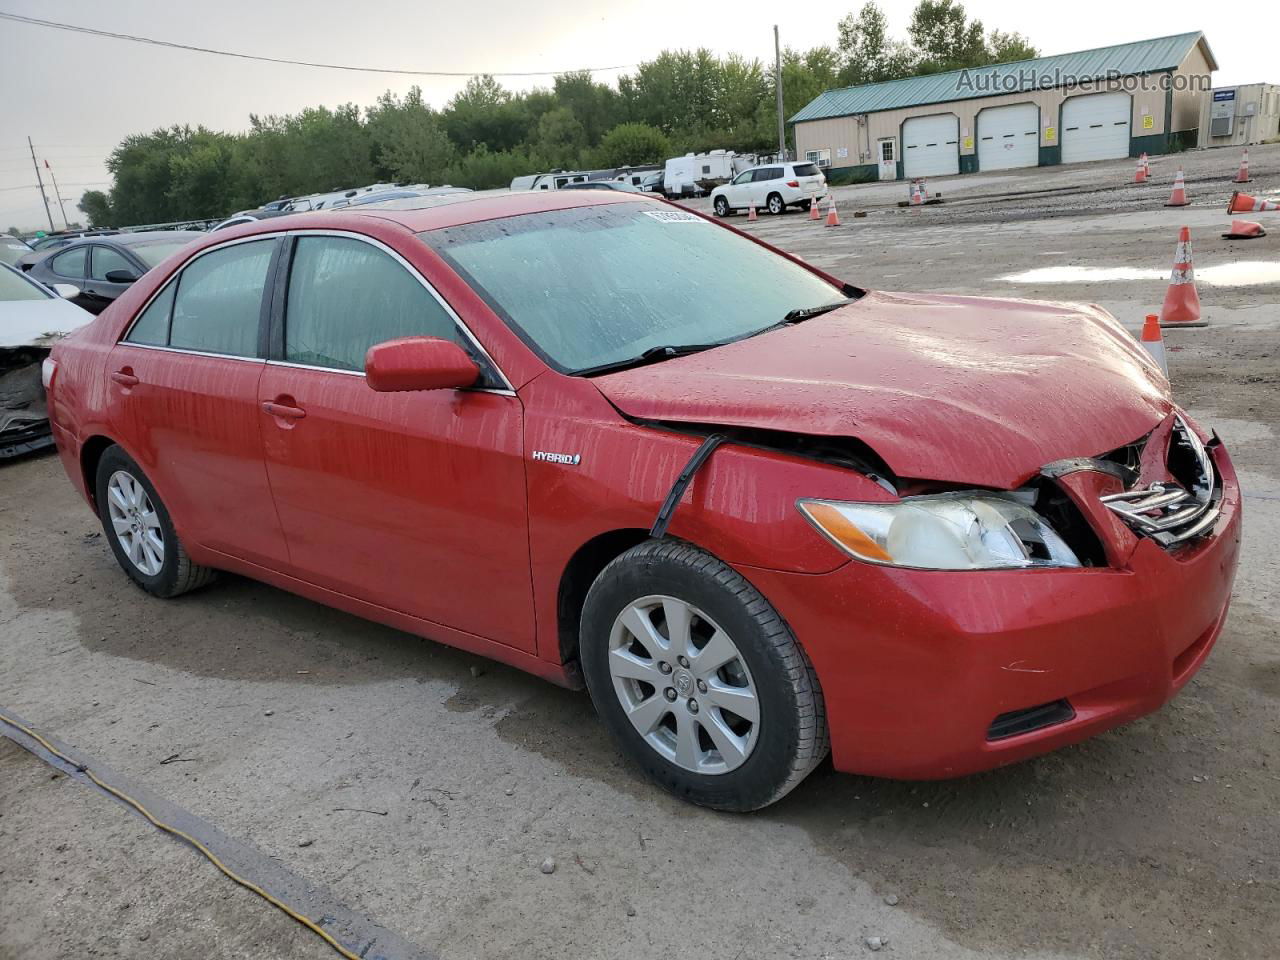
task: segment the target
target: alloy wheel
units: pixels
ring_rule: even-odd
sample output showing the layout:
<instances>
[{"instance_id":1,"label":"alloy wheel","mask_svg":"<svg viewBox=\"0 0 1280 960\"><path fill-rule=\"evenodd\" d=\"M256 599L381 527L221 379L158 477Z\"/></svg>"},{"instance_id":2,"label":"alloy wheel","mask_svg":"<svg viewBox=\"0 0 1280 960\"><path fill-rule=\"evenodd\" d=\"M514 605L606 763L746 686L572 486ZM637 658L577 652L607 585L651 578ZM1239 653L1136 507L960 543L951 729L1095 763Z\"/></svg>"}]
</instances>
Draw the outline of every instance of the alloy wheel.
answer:
<instances>
[{"instance_id":1,"label":"alloy wheel","mask_svg":"<svg viewBox=\"0 0 1280 960\"><path fill-rule=\"evenodd\" d=\"M615 620L609 641L608 664L615 692L629 721L653 750L673 764L698 774L724 774L745 763L756 743L761 717L758 693L742 654L729 635L697 607L670 596L647 596L627 605Z\"/></svg>"},{"instance_id":2,"label":"alloy wheel","mask_svg":"<svg viewBox=\"0 0 1280 960\"><path fill-rule=\"evenodd\" d=\"M784 207L781 198L776 195L769 196L768 203L768 208L770 213L774 215L782 214Z\"/></svg>"},{"instance_id":3,"label":"alloy wheel","mask_svg":"<svg viewBox=\"0 0 1280 960\"><path fill-rule=\"evenodd\" d=\"M113 473L108 481L107 494L109 515L114 532L121 546L132 564L146 576L156 576L163 567L165 555L164 535L159 516L145 488L134 476L123 470Z\"/></svg>"}]
</instances>

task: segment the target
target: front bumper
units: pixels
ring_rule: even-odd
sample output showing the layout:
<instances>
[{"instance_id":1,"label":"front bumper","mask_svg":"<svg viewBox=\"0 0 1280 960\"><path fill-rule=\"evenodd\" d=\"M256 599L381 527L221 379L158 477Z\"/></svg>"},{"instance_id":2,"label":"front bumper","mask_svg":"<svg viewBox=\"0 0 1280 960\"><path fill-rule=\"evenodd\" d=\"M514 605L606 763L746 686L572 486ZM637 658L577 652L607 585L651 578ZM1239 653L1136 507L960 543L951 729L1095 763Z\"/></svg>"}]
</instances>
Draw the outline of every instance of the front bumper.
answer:
<instances>
[{"instance_id":1,"label":"front bumper","mask_svg":"<svg viewBox=\"0 0 1280 960\"><path fill-rule=\"evenodd\" d=\"M1209 536L1169 551L1116 525L1108 534L1119 541L1107 553L1125 559L1108 567L986 572L937 572L896 569L851 562L825 575L804 575L750 568L741 570L779 610L812 660L824 692L835 768L847 772L906 779L941 779L993 768L1081 740L1156 710L1178 692L1205 660L1225 621L1239 552L1241 517L1239 488L1226 450L1217 446L1213 458L1223 482L1222 509ZM1052 724L1009 736L1007 726L991 729L997 717L1064 701L1071 709L1044 713Z\"/></svg>"}]
</instances>

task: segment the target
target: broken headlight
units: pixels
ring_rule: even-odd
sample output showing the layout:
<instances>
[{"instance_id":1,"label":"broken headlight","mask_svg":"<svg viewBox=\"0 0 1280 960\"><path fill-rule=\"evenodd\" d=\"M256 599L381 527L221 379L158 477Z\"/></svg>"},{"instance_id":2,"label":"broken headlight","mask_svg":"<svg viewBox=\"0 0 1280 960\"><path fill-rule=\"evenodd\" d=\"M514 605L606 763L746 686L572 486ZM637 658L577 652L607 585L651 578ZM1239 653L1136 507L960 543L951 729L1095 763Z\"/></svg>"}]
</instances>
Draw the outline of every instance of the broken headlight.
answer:
<instances>
[{"instance_id":1,"label":"broken headlight","mask_svg":"<svg viewBox=\"0 0 1280 960\"><path fill-rule=\"evenodd\" d=\"M932 570L975 570L1081 566L1081 561L1049 523L1032 508L1035 491L1008 493L974 491L909 497L894 503L866 503L803 499L796 504L809 521L836 546L857 559L878 564Z\"/></svg>"}]
</instances>

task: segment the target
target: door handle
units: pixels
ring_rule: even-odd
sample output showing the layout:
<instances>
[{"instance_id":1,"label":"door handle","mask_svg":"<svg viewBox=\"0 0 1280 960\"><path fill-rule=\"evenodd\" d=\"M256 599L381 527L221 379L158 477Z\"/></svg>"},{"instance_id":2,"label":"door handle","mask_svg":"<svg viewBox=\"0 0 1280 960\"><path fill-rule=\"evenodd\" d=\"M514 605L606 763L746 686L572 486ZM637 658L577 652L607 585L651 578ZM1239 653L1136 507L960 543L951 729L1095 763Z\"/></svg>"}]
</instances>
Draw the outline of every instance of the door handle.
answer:
<instances>
[{"instance_id":1,"label":"door handle","mask_svg":"<svg viewBox=\"0 0 1280 960\"><path fill-rule=\"evenodd\" d=\"M116 383L127 388L138 385L140 382L139 378L132 373L131 368L127 367L123 369L115 372L110 375L111 379Z\"/></svg>"},{"instance_id":2,"label":"door handle","mask_svg":"<svg viewBox=\"0 0 1280 960\"><path fill-rule=\"evenodd\" d=\"M306 412L302 408L288 405L272 401L264 401L262 405L263 410L268 414L280 418L298 420L306 417Z\"/></svg>"}]
</instances>

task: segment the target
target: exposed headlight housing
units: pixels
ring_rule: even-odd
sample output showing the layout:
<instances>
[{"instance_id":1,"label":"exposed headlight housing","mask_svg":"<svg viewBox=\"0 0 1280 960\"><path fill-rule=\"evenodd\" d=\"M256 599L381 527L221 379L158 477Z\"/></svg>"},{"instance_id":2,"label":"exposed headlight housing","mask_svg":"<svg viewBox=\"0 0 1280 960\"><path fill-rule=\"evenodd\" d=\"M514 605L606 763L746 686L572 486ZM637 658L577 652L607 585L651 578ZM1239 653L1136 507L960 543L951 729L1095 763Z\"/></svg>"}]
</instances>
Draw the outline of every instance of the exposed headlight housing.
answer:
<instances>
[{"instance_id":1,"label":"exposed headlight housing","mask_svg":"<svg viewBox=\"0 0 1280 960\"><path fill-rule=\"evenodd\" d=\"M871 563L927 570L983 570L1082 566L1081 561L1049 523L1032 508L1035 491L1008 493L972 491L909 497L893 503L867 503L804 499L796 504L804 515L827 539L854 558Z\"/></svg>"}]
</instances>

